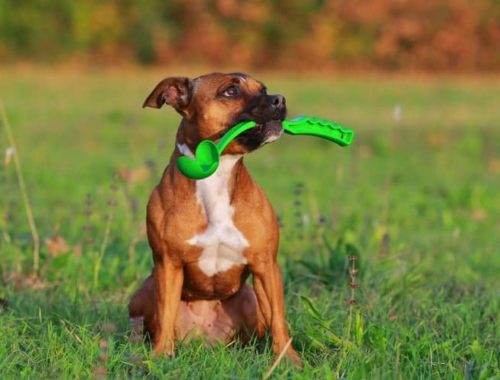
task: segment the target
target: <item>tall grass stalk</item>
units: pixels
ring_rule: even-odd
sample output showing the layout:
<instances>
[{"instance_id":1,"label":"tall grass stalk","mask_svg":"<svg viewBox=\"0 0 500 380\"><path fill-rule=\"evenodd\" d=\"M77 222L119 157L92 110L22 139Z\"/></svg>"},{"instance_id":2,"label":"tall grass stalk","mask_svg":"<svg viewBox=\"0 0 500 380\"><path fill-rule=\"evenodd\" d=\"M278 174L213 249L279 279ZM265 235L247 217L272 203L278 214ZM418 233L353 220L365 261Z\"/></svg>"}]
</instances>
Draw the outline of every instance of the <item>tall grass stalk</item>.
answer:
<instances>
[{"instance_id":1,"label":"tall grass stalk","mask_svg":"<svg viewBox=\"0 0 500 380\"><path fill-rule=\"evenodd\" d=\"M21 162L19 158L18 151L12 130L6 114L4 104L2 99L0 99L0 111L2 116L2 120L9 144L13 151L12 155L15 167L18 184L23 198L23 201L33 241L33 271L35 275L39 275L40 249L40 240L39 235L34 218L32 209L22 172Z\"/></svg>"},{"instance_id":2,"label":"tall grass stalk","mask_svg":"<svg viewBox=\"0 0 500 380\"><path fill-rule=\"evenodd\" d=\"M347 360L347 355L359 353L359 348L361 347L362 329L362 324L359 310L356 310L356 314L354 316L354 308L358 303L355 297L355 292L360 286L357 280L357 275L358 271L356 268L356 263L357 257L353 255L348 256L349 262L349 277L350 297L346 302L349 308L348 316L344 332L344 336L342 340L342 344L340 352L340 357L337 366L337 373L339 377L344 377L344 374L340 373L340 371L343 365ZM354 340L353 337L353 320L355 329Z\"/></svg>"},{"instance_id":3,"label":"tall grass stalk","mask_svg":"<svg viewBox=\"0 0 500 380\"><path fill-rule=\"evenodd\" d=\"M383 204L381 221L383 230L379 251L379 256L384 256L389 253L390 245L389 224L388 220L389 216L394 173L394 157L398 147L402 115L402 106L398 103L394 108L393 115L394 123L393 127L389 129L389 134L388 138L389 144L389 154L387 162L386 176L384 181Z\"/></svg>"},{"instance_id":4,"label":"tall grass stalk","mask_svg":"<svg viewBox=\"0 0 500 380\"><path fill-rule=\"evenodd\" d=\"M282 360L287 351L291 344L292 340L292 338L290 338L279 355L276 359L275 361L268 371L264 374L262 379L265 380L269 378Z\"/></svg>"},{"instance_id":5,"label":"tall grass stalk","mask_svg":"<svg viewBox=\"0 0 500 380\"><path fill-rule=\"evenodd\" d=\"M103 239L100 249L97 255L96 261L94 266L93 281L93 287L96 291L98 284L99 274L103 258L109 241L111 226L114 216L114 208L116 204L115 194L118 187L113 183L110 187L111 191L113 194L112 198L108 200L109 211L106 218L106 222Z\"/></svg>"},{"instance_id":6,"label":"tall grass stalk","mask_svg":"<svg viewBox=\"0 0 500 380\"><path fill-rule=\"evenodd\" d=\"M99 274L103 258L108 244L110 234L112 219L113 221L113 215L111 212L107 217L106 227L105 225L103 240L95 261L93 277L93 287L96 291L98 284Z\"/></svg>"}]
</instances>

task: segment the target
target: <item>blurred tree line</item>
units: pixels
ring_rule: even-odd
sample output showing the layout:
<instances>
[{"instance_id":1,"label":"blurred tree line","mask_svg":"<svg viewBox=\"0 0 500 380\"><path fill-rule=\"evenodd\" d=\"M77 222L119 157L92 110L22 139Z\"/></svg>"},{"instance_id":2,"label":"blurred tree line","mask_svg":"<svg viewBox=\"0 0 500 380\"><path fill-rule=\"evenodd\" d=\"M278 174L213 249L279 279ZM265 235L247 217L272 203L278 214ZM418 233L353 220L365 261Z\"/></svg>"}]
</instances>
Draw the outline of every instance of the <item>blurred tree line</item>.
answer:
<instances>
[{"instance_id":1,"label":"blurred tree line","mask_svg":"<svg viewBox=\"0 0 500 380\"><path fill-rule=\"evenodd\" d=\"M313 68L346 67L396 69L400 68L434 70L498 70L500 66L500 2L496 0L255 0L152 0L144 1L122 0L0 0L0 62L52 62L76 60L87 63L112 64L118 62L136 62L146 64L207 64L279 69L286 68Z\"/></svg>"}]
</instances>

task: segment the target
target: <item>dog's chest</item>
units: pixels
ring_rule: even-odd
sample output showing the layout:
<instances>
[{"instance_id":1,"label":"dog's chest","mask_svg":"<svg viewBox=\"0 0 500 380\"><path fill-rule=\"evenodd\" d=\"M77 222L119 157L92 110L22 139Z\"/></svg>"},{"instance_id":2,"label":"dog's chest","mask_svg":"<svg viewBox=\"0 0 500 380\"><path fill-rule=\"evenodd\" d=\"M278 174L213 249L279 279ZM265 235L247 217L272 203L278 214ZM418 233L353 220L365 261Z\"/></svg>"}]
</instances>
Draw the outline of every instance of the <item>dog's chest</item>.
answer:
<instances>
[{"instance_id":1,"label":"dog's chest","mask_svg":"<svg viewBox=\"0 0 500 380\"><path fill-rule=\"evenodd\" d=\"M228 186L231 173L235 164L240 156L221 156L219 168L213 175L205 179L196 181L196 193L197 199L207 219L208 224L205 230L189 239L188 243L202 248L202 253L198 260L198 265L202 272L209 276L228 270L234 265L246 264L247 261L243 254L244 249L250 245L244 236L235 226L233 220L234 208L230 203L229 190Z\"/></svg>"}]
</instances>

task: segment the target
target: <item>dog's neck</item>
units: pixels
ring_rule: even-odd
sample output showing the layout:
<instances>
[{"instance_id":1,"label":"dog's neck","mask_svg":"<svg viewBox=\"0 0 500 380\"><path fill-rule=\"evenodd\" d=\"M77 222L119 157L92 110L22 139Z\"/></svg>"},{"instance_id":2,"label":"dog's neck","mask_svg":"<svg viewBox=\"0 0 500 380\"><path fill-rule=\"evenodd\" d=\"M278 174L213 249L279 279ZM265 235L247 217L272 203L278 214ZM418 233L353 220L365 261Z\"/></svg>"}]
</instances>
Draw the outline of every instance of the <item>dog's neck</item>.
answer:
<instances>
[{"instance_id":1,"label":"dog's neck","mask_svg":"<svg viewBox=\"0 0 500 380\"><path fill-rule=\"evenodd\" d=\"M212 200L219 199L213 195L224 193L229 195L229 199L231 199L235 183L237 179L237 174L243 165L242 160L242 154L221 154L219 165L216 171L209 177L199 180L195 180L197 196L200 202L204 207L207 212L207 217L210 217L210 211ZM193 158L199 139L197 135L197 127L183 118L177 134L175 152L173 157L180 155Z\"/></svg>"},{"instance_id":2,"label":"dog's neck","mask_svg":"<svg viewBox=\"0 0 500 380\"><path fill-rule=\"evenodd\" d=\"M178 128L176 136L176 147L178 150L180 146L184 146L186 148L191 152L191 157L196 148L197 144L196 142L200 140L200 138L198 134L198 130L197 125L183 118ZM183 155L189 155L185 153L179 150L179 153ZM185 152L189 152L185 149L184 150Z\"/></svg>"},{"instance_id":3,"label":"dog's neck","mask_svg":"<svg viewBox=\"0 0 500 380\"><path fill-rule=\"evenodd\" d=\"M176 137L177 147L184 145L189 148L193 153L197 146L201 141L205 139L216 140L222 137L224 133L219 131L211 134L205 135L200 134L200 129L210 130L210 128L204 128L203 123L195 120L188 120L184 118L180 123ZM185 153L180 152L181 154Z\"/></svg>"},{"instance_id":4,"label":"dog's neck","mask_svg":"<svg viewBox=\"0 0 500 380\"><path fill-rule=\"evenodd\" d=\"M232 155L230 154L221 155L218 168L212 175L204 179L199 180L195 180L197 187L204 188L218 188L219 191L222 191L222 187L229 190L231 186L230 179L234 172L235 167L243 156L239 154ZM194 154L187 144L183 143L176 143L176 149L181 156L194 157Z\"/></svg>"}]
</instances>

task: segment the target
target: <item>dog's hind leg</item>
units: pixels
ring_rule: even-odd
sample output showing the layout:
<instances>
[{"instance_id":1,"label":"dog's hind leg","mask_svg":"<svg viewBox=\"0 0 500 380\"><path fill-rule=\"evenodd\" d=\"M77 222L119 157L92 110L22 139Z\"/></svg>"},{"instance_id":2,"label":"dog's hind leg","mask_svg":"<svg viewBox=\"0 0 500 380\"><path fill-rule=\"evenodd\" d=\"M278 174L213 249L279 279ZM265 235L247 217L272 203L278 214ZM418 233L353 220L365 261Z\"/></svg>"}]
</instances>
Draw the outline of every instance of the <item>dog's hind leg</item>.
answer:
<instances>
[{"instance_id":1,"label":"dog's hind leg","mask_svg":"<svg viewBox=\"0 0 500 380\"><path fill-rule=\"evenodd\" d=\"M152 337L155 332L151 330L154 326L153 320L154 314L154 282L152 276L150 276L144 281L142 285L133 295L128 305L130 322L130 327L132 336L141 336L147 331Z\"/></svg>"}]
</instances>

